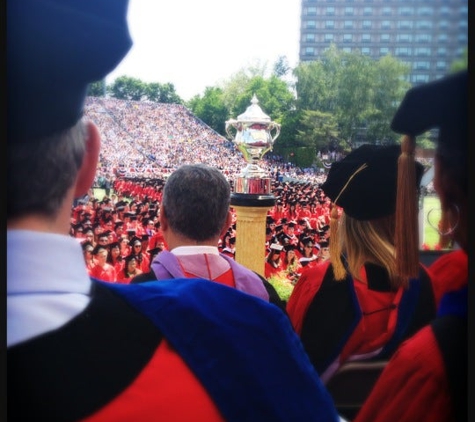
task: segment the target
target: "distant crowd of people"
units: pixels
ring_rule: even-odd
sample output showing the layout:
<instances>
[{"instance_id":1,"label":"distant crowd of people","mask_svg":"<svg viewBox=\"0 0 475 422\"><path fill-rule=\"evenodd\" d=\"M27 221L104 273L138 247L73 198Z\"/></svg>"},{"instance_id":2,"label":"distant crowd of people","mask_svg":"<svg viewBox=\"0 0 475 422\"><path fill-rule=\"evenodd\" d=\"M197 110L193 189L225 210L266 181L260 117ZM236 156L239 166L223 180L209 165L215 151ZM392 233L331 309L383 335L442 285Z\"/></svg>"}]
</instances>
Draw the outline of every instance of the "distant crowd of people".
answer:
<instances>
[{"instance_id":1,"label":"distant crowd of people","mask_svg":"<svg viewBox=\"0 0 475 422\"><path fill-rule=\"evenodd\" d=\"M129 274L148 271L149 249L156 253L154 241L150 242L147 238L160 233L159 212L163 187L166 180L180 165L204 162L219 169L231 184L246 164L231 140L226 139L205 124L182 105L132 101L100 97L86 97L85 113L102 131L102 149L94 186L105 189L105 198L99 202L92 193L73 210L71 235L81 238L89 229L95 229L94 238L83 242L88 268L93 276L115 282L127 282L133 277ZM329 258L329 241L330 201L319 187L325 182L327 173L299 167L283 161L282 157L268 152L261 164L273 179L272 190L277 199L274 208L268 211L265 251L265 278L277 276L296 284L305 266L311 267ZM97 249L97 234L102 231L109 234L108 256L102 267L108 268L113 262L116 271L93 269L97 261L95 253L104 253ZM234 257L235 249L235 222L218 244L221 252ZM343 159L340 153L326 154L318 153L319 158L328 163ZM138 252L138 248L123 247L125 242L140 242L142 247L136 259L125 259ZM116 225L123 230L118 236L113 229ZM104 218L102 208L112 209ZM434 189L431 182L426 188L429 193ZM135 270L127 271L126 262ZM89 217L84 220L80 215ZM122 241L122 247L116 244Z\"/></svg>"}]
</instances>

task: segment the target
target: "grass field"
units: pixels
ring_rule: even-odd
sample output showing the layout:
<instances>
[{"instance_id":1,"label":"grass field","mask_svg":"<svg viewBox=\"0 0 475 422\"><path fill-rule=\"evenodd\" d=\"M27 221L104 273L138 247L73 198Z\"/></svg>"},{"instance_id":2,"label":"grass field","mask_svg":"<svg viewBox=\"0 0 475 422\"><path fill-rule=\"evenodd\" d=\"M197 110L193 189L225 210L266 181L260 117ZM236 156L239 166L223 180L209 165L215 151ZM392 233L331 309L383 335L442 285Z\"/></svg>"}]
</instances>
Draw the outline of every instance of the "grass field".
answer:
<instances>
[{"instance_id":1,"label":"grass field","mask_svg":"<svg viewBox=\"0 0 475 422\"><path fill-rule=\"evenodd\" d=\"M423 239L420 239L420 242L428 245L430 249L434 249L434 247L439 241L439 235L436 230L429 225L427 216L430 211L430 221L436 228L441 216L440 208L440 204L439 200L437 196L426 196L424 199L424 226Z\"/></svg>"}]
</instances>

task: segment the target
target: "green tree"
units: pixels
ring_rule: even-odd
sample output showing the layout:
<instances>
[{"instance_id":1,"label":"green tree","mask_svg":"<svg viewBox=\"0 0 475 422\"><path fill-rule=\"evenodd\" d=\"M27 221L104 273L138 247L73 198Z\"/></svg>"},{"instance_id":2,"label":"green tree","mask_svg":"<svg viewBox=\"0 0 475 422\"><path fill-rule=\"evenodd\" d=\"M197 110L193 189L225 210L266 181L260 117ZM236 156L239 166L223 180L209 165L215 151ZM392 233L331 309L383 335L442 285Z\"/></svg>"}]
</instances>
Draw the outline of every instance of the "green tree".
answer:
<instances>
[{"instance_id":1,"label":"green tree","mask_svg":"<svg viewBox=\"0 0 475 422\"><path fill-rule=\"evenodd\" d=\"M225 134L225 123L229 116L228 111L224 103L223 94L223 90L218 87L206 87L203 96L197 95L192 98L187 104L191 111L213 129L224 136Z\"/></svg>"},{"instance_id":2,"label":"green tree","mask_svg":"<svg viewBox=\"0 0 475 422\"><path fill-rule=\"evenodd\" d=\"M468 67L468 48L466 47L463 51L462 56L461 58L454 60L450 66L450 71L451 73L467 69Z\"/></svg>"},{"instance_id":3,"label":"green tree","mask_svg":"<svg viewBox=\"0 0 475 422\"><path fill-rule=\"evenodd\" d=\"M400 61L389 55L379 59L375 64L375 71L373 77L373 91L372 105L368 112L366 137L369 142L393 143L400 137L390 129L390 123L395 113L398 106L406 91L410 88L410 84L407 80L407 76L410 71L410 66Z\"/></svg>"},{"instance_id":4,"label":"green tree","mask_svg":"<svg viewBox=\"0 0 475 422\"><path fill-rule=\"evenodd\" d=\"M87 95L89 96L98 97L104 97L106 92L106 83L104 78L103 80L97 81L90 84L89 83Z\"/></svg>"},{"instance_id":5,"label":"green tree","mask_svg":"<svg viewBox=\"0 0 475 422\"><path fill-rule=\"evenodd\" d=\"M298 128L299 139L304 139L323 129L316 127L312 129L311 124L317 125L322 119L312 119L306 111L310 110L328 114L326 119L337 124L337 139L328 138L329 146L344 150L352 149L356 142L394 142L395 136L390 130L390 122L396 108L408 86L404 80L409 68L388 55L377 62L358 52L347 53L337 49L335 45L331 45L319 60L301 63L293 70L296 78L297 106L302 113ZM321 139L315 142L323 142Z\"/></svg>"},{"instance_id":6,"label":"green tree","mask_svg":"<svg viewBox=\"0 0 475 422\"><path fill-rule=\"evenodd\" d=\"M291 70L288 60L286 56L279 56L273 67L273 75L274 75L279 78L286 76Z\"/></svg>"},{"instance_id":7,"label":"green tree","mask_svg":"<svg viewBox=\"0 0 475 422\"><path fill-rule=\"evenodd\" d=\"M108 86L108 91L112 97L119 99L139 101L146 98L146 84L139 79L125 76L117 77L112 84Z\"/></svg>"},{"instance_id":8,"label":"green tree","mask_svg":"<svg viewBox=\"0 0 475 422\"><path fill-rule=\"evenodd\" d=\"M302 112L301 123L303 130L299 130L296 139L300 142L300 146L307 146L312 147L315 155L319 150L324 151L328 150L329 146L336 142L339 137L338 125L335 117L333 114L312 110L306 110Z\"/></svg>"},{"instance_id":9,"label":"green tree","mask_svg":"<svg viewBox=\"0 0 475 422\"><path fill-rule=\"evenodd\" d=\"M161 103L165 103L184 104L184 101L179 96L176 92L174 84L170 83L165 83L163 84L159 84L159 95L156 101Z\"/></svg>"}]
</instances>

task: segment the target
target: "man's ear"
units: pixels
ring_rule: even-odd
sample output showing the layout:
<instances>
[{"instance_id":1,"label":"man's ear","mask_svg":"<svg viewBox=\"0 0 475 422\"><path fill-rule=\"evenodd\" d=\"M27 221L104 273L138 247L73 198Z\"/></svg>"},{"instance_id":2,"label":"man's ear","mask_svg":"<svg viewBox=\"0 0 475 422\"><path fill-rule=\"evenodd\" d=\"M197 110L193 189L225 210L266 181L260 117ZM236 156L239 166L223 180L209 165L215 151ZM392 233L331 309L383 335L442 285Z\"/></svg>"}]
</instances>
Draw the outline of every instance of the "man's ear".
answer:
<instances>
[{"instance_id":1,"label":"man's ear","mask_svg":"<svg viewBox=\"0 0 475 422\"><path fill-rule=\"evenodd\" d=\"M78 198L86 194L93 184L97 169L101 144L99 131L96 125L91 122L86 123L87 132L86 149L82 164L78 172L75 190L75 198Z\"/></svg>"},{"instance_id":2,"label":"man's ear","mask_svg":"<svg viewBox=\"0 0 475 422\"><path fill-rule=\"evenodd\" d=\"M225 223L222 229L220 234L220 238L222 238L232 224L232 214L230 210L229 209L226 219Z\"/></svg>"},{"instance_id":3,"label":"man's ear","mask_svg":"<svg viewBox=\"0 0 475 422\"><path fill-rule=\"evenodd\" d=\"M167 217L166 216L166 212L163 206L163 204L160 208L159 218L160 224L160 228L162 232L163 233L167 231L169 226L168 223Z\"/></svg>"}]
</instances>

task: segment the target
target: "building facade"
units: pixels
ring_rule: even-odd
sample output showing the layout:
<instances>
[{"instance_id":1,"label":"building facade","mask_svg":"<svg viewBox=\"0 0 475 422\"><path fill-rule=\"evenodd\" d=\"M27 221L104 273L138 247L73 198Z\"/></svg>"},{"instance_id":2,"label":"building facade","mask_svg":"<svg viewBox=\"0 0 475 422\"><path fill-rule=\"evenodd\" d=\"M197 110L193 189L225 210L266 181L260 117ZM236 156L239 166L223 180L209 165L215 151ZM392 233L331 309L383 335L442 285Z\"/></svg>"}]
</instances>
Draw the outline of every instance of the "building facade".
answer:
<instances>
[{"instance_id":1,"label":"building facade","mask_svg":"<svg viewBox=\"0 0 475 422\"><path fill-rule=\"evenodd\" d=\"M317 60L332 43L342 50L350 52L358 51L374 59L378 59L388 54L411 65L410 82L414 85L431 81L447 74L453 61L462 57L464 49L468 46L468 0L302 0L299 58L301 62Z\"/></svg>"}]
</instances>

